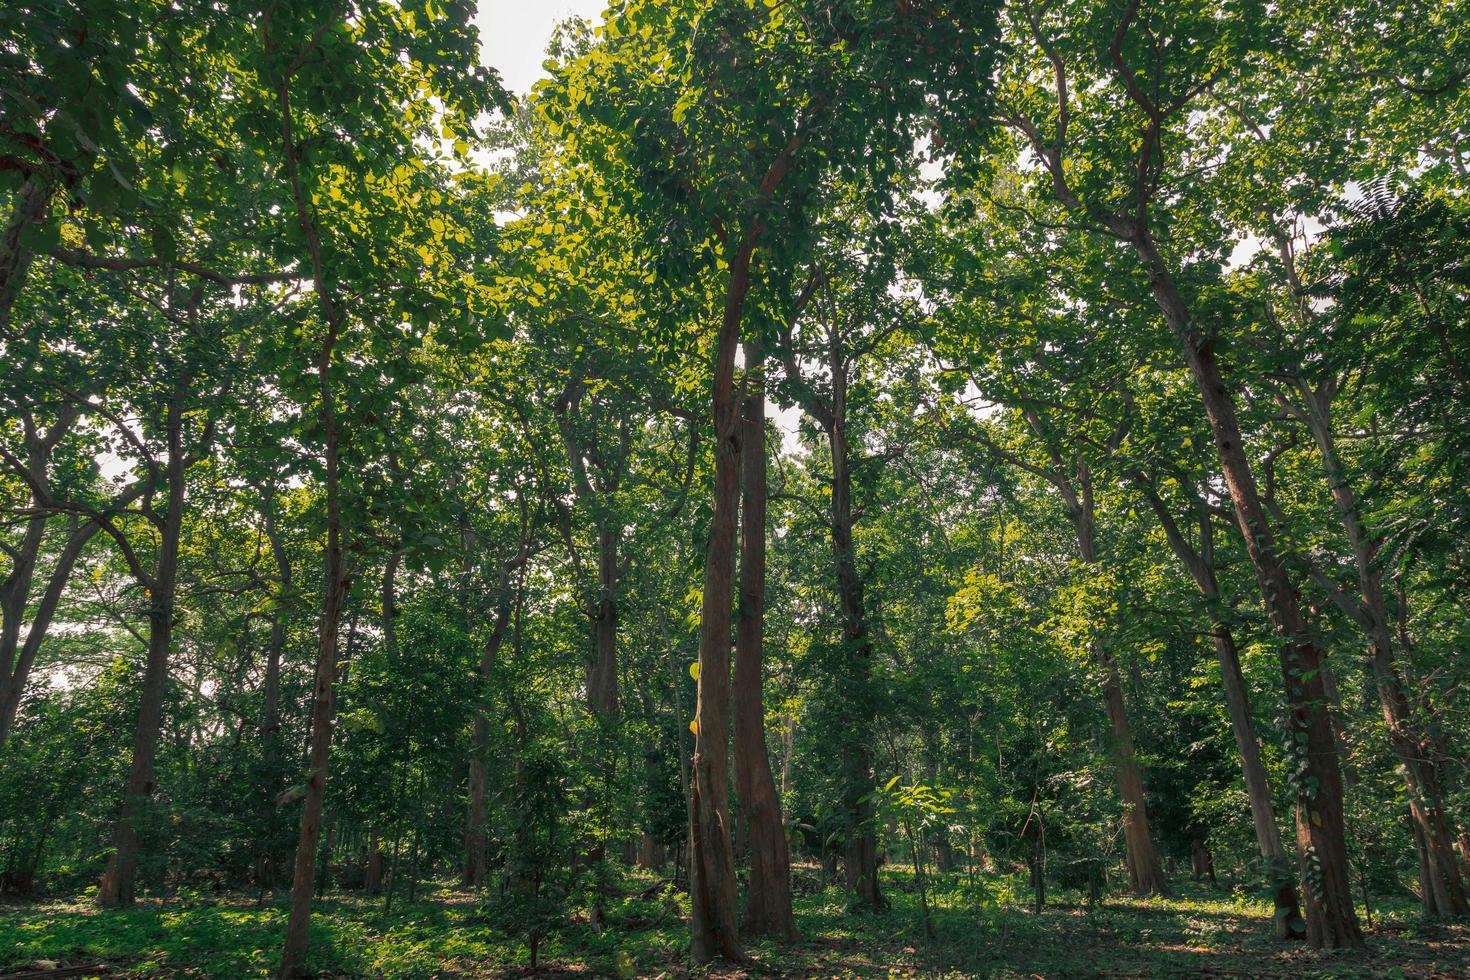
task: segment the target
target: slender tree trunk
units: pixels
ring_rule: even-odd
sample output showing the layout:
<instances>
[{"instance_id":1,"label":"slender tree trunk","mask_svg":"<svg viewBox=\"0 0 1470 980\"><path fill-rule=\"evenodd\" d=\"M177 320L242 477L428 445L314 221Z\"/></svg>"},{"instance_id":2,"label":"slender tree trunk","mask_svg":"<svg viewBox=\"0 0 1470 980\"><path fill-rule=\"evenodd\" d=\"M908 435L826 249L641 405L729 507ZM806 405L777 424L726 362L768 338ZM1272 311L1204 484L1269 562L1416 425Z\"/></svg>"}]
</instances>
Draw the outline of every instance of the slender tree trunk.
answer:
<instances>
[{"instance_id":1,"label":"slender tree trunk","mask_svg":"<svg viewBox=\"0 0 1470 980\"><path fill-rule=\"evenodd\" d=\"M1426 887L1420 893L1424 914L1458 918L1470 917L1470 902L1454 850L1454 840L1443 802L1442 778L1433 755L1433 741L1414 719L1395 656L1395 646L1376 559L1378 549L1360 518L1360 504L1338 454L1325 398L1305 390L1305 416L1318 448L1330 491L1356 566L1361 604L1355 617L1368 638L1371 669L1393 752L1408 791L1411 818L1416 826Z\"/></svg>"},{"instance_id":2,"label":"slender tree trunk","mask_svg":"<svg viewBox=\"0 0 1470 980\"><path fill-rule=\"evenodd\" d=\"M1290 858L1282 841L1249 704L1249 698L1232 629L1222 618L1213 623L1211 635L1221 672L1226 704L1237 748L1258 847L1273 894L1274 909L1273 920L1277 939L1304 939L1306 932ZM1214 561L1213 528L1209 514L1196 497L1192 502L1198 515L1198 549L1191 546L1151 482L1139 475L1139 483L1160 521L1171 549L1194 581L1202 597L1214 607L1222 603Z\"/></svg>"},{"instance_id":3,"label":"slender tree trunk","mask_svg":"<svg viewBox=\"0 0 1470 980\"><path fill-rule=\"evenodd\" d=\"M135 901L135 882L139 852L139 830L155 785L155 763L168 678L168 665L175 608L178 557L185 491L185 463L181 393L176 392L168 405L166 422L167 454L165 469L167 500L155 570L147 584L150 592L148 651L128 777L115 828L113 852L100 883L96 901L103 908L124 908Z\"/></svg>"},{"instance_id":4,"label":"slender tree trunk","mask_svg":"<svg viewBox=\"0 0 1470 980\"><path fill-rule=\"evenodd\" d=\"M1223 472L1266 608L1282 639L1279 655L1290 715L1291 765L1296 772L1298 849L1305 894L1309 945L1317 947L1360 947L1363 941L1353 905L1347 858L1343 809L1343 788L1335 735L1327 709L1320 669L1323 654L1302 613L1296 591L1287 574L1242 441L1231 392L1226 386L1212 347L1200 333L1166 265L1145 228L1130 227L1129 241L1150 278L1150 289L1175 335L1198 389L1215 441Z\"/></svg>"},{"instance_id":5,"label":"slender tree trunk","mask_svg":"<svg viewBox=\"0 0 1470 980\"><path fill-rule=\"evenodd\" d=\"M45 590L31 618L24 643L19 644L19 630L24 614L24 604L18 609L14 634L8 621L5 625L5 635L0 641L0 751L13 727L25 686L39 650L57 610L76 563L87 544L100 528L94 521L72 524L66 541L48 578ZM22 596L29 592L29 574L27 580Z\"/></svg>"},{"instance_id":6,"label":"slender tree trunk","mask_svg":"<svg viewBox=\"0 0 1470 980\"><path fill-rule=\"evenodd\" d=\"M279 976L283 980L304 976L309 936L313 881L323 811L332 734L338 634L348 583L339 483L339 436L331 371L336 343L343 329L343 316L324 265L319 233L299 174L298 149L294 139L289 77L276 81L276 94L281 115L284 167L292 194L297 222L305 238L317 301L325 331L318 352L316 368L319 388L318 418L322 429L326 510L325 576L314 682L308 775L291 891L290 908Z\"/></svg>"},{"instance_id":7,"label":"slender tree trunk","mask_svg":"<svg viewBox=\"0 0 1470 980\"><path fill-rule=\"evenodd\" d=\"M1147 811L1147 800L1142 770L1137 758L1116 660L1103 640L1093 643L1092 656L1103 673L1102 686L1103 701L1111 730L1110 744L1119 796L1122 804L1126 862L1132 891L1140 895L1167 894L1167 885L1154 843ZM1096 547L1094 510L1089 471L1083 467L1079 471L1080 494L1071 488L1064 494L1076 533L1080 558L1087 565L1100 565Z\"/></svg>"},{"instance_id":8,"label":"slender tree trunk","mask_svg":"<svg viewBox=\"0 0 1470 980\"><path fill-rule=\"evenodd\" d=\"M378 829L370 831L367 856L365 865L363 889L366 894L372 895L382 894L385 860Z\"/></svg>"},{"instance_id":9,"label":"slender tree trunk","mask_svg":"<svg viewBox=\"0 0 1470 980\"><path fill-rule=\"evenodd\" d=\"M733 378L744 300L749 288L749 267L754 238L745 239L732 257L711 389L715 458L712 518L706 550L701 615L694 754L691 769L690 880L691 912L691 956L696 963L707 963L717 956L744 961L737 929L737 883L730 834L728 797L731 600L739 490L738 423Z\"/></svg>"},{"instance_id":10,"label":"slender tree trunk","mask_svg":"<svg viewBox=\"0 0 1470 980\"><path fill-rule=\"evenodd\" d=\"M789 849L766 744L763 690L763 639L765 588L767 475L766 471L764 378L759 345L746 343L746 370L754 373L746 396L740 448L743 474L741 536L740 596L733 689L736 787L746 821L749 845L749 876L743 929L750 934L767 934L789 939L796 937L789 882Z\"/></svg>"},{"instance_id":11,"label":"slender tree trunk","mask_svg":"<svg viewBox=\"0 0 1470 980\"><path fill-rule=\"evenodd\" d=\"M291 891L290 910L280 973L282 979L305 976L305 960L309 937L310 914L332 736L338 632L347 585L337 478L338 452L335 418L331 409L330 384L323 373L328 521L324 595L313 689L309 766Z\"/></svg>"},{"instance_id":12,"label":"slender tree trunk","mask_svg":"<svg viewBox=\"0 0 1470 980\"><path fill-rule=\"evenodd\" d=\"M1268 780L1251 717L1247 692L1232 630L1222 621L1214 626L1212 638L1221 670L1227 706L1240 760L1258 846L1273 891L1275 931L1278 939L1300 939L1306 935L1306 927L1301 915L1299 898L1289 856L1282 840L1272 804Z\"/></svg>"},{"instance_id":13,"label":"slender tree trunk","mask_svg":"<svg viewBox=\"0 0 1470 980\"><path fill-rule=\"evenodd\" d=\"M1141 767L1138 763L1120 680L1114 659L1106 650L1097 650L1096 656L1104 672L1102 694L1112 733L1111 746L1119 794L1124 807L1123 826L1126 849L1125 854L1131 889L1138 895L1167 894L1167 885L1153 840L1147 812L1146 794Z\"/></svg>"},{"instance_id":14,"label":"slender tree trunk","mask_svg":"<svg viewBox=\"0 0 1470 980\"><path fill-rule=\"evenodd\" d=\"M465 883L474 888L483 887L488 871L487 836L487 815L489 732L490 720L487 699L496 658L509 624L512 605L503 586L501 602L491 632L482 649L479 672L482 695L474 716L471 758L469 764L469 805L466 826L466 860Z\"/></svg>"},{"instance_id":15,"label":"slender tree trunk","mask_svg":"<svg viewBox=\"0 0 1470 980\"><path fill-rule=\"evenodd\" d=\"M847 886L857 902L879 912L886 906L879 885L875 813L870 799L875 788L871 744L871 672L872 649L862 579L858 572L852 534L853 526L847 421L847 365L839 344L834 337L829 358L833 395L827 430L833 472L829 514L836 583L842 618L847 671L845 680L852 693L851 706L853 713L845 727L845 739L841 751L843 806L846 822L845 870Z\"/></svg>"}]
</instances>

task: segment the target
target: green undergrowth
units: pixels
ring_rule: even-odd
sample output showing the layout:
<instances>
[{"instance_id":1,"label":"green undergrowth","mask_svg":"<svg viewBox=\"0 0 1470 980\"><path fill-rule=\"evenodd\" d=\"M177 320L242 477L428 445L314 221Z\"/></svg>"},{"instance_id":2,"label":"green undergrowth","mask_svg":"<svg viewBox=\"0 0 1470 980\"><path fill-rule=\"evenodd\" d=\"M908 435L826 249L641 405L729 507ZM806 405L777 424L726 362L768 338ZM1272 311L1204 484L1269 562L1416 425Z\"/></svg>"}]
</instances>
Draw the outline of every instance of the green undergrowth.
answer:
<instances>
[{"instance_id":1,"label":"green undergrowth","mask_svg":"<svg viewBox=\"0 0 1470 980\"><path fill-rule=\"evenodd\" d=\"M1269 905L1253 898L1185 883L1169 898L1135 899L1112 896L1091 908L1081 896L1063 891L1040 915L1031 911L1020 879L1004 876L941 876L929 896L935 937L926 940L917 894L905 869L884 871L889 910L879 913L849 910L843 893L805 868L797 869L797 920L802 939L792 944L751 943L754 967L694 969L685 962L687 898L650 875L628 873L606 905L600 926L587 908L575 910L540 940L540 976L585 976L1025 977L1136 976L1445 977L1470 975L1470 930L1419 922L1412 901L1400 900L1376 909L1367 953L1324 953L1276 943L1269 935ZM97 912L83 895L71 901L0 907L0 972L97 964L98 976L243 978L268 976L277 959L286 919L283 900L259 903L253 895L180 895L120 912ZM485 977L529 974L529 935L506 926L496 911L493 893L485 898L445 885L384 913L382 900L335 892L316 904L309 965L320 975L334 977Z\"/></svg>"}]
</instances>

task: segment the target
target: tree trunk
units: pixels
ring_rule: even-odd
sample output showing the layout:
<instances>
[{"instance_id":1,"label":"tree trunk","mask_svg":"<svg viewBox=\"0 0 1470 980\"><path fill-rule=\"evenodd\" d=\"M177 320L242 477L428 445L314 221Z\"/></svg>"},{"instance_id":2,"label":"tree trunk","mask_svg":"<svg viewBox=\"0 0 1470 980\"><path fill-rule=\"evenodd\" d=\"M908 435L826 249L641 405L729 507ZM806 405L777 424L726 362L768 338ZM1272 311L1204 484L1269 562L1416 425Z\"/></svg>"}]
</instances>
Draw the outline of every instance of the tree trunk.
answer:
<instances>
[{"instance_id":1,"label":"tree trunk","mask_svg":"<svg viewBox=\"0 0 1470 980\"><path fill-rule=\"evenodd\" d=\"M43 219L53 191L43 176L31 175L24 179L15 196L13 205L0 238L0 334L8 334L12 308L22 288L34 256L21 242L26 230Z\"/></svg>"},{"instance_id":2,"label":"tree trunk","mask_svg":"<svg viewBox=\"0 0 1470 980\"><path fill-rule=\"evenodd\" d=\"M829 355L833 395L827 430L833 472L829 515L836 583L842 617L847 666L846 684L850 687L853 714L845 728L845 740L841 750L843 809L846 820L845 874L847 886L858 903L880 912L885 906L878 879L878 854L871 796L875 788L871 747L871 667L872 649L868 629L863 583L857 569L852 534L853 527L847 422L847 364L835 337Z\"/></svg>"},{"instance_id":3,"label":"tree trunk","mask_svg":"<svg viewBox=\"0 0 1470 980\"><path fill-rule=\"evenodd\" d=\"M587 691L590 710L600 719L611 719L619 713L620 707L617 670L616 647L618 619L617 592L619 585L618 549L619 533L616 527L604 524L598 528L598 589L596 603L591 616L594 642L594 659L588 666Z\"/></svg>"},{"instance_id":4,"label":"tree trunk","mask_svg":"<svg viewBox=\"0 0 1470 980\"><path fill-rule=\"evenodd\" d=\"M753 239L747 236L732 257L711 390L715 454L713 508L704 568L691 792L690 856L691 956L695 963L707 963L717 956L744 961L737 929L737 885L729 826L728 781L731 604L736 522L739 499L738 415L734 401L733 375L744 302L749 286L749 269Z\"/></svg>"},{"instance_id":5,"label":"tree trunk","mask_svg":"<svg viewBox=\"0 0 1470 980\"><path fill-rule=\"evenodd\" d=\"M315 295L325 331L317 355L316 371L320 395L318 416L322 431L326 509L325 575L317 661L314 678L309 767L292 884L289 915L279 974L280 980L301 977L305 972L317 847L321 826L332 735L338 631L348 583L339 483L339 440L331 371L336 343L343 329L343 316L324 264L319 233L297 168L299 149L294 141L289 79L283 78L276 82L276 94L281 115L284 168L291 190L297 222L305 239L311 267Z\"/></svg>"},{"instance_id":6,"label":"tree trunk","mask_svg":"<svg viewBox=\"0 0 1470 980\"><path fill-rule=\"evenodd\" d=\"M367 895L380 895L383 889L384 867L385 862L378 830L374 829L370 832L367 857L364 870L363 889Z\"/></svg>"},{"instance_id":7,"label":"tree trunk","mask_svg":"<svg viewBox=\"0 0 1470 980\"><path fill-rule=\"evenodd\" d=\"M1282 840L1272 804L1267 774L1260 756L1259 745L1251 718L1247 692L1232 631L1224 622L1215 624L1212 636L1221 671L1228 710L1240 760L1258 846L1273 893L1275 930L1278 939L1300 939L1306 935L1306 926L1301 917L1299 898L1289 856Z\"/></svg>"},{"instance_id":8,"label":"tree trunk","mask_svg":"<svg viewBox=\"0 0 1470 980\"><path fill-rule=\"evenodd\" d=\"M279 977L292 978L304 975L318 844L324 808L326 782L331 746L337 652L337 636L347 585L337 478L338 452L336 428L327 376L323 371L324 404L323 408L326 449L327 537L325 582L314 683L308 775L292 884L289 916Z\"/></svg>"},{"instance_id":9,"label":"tree trunk","mask_svg":"<svg viewBox=\"0 0 1470 980\"><path fill-rule=\"evenodd\" d=\"M130 767L123 799L115 828L113 852L100 883L96 901L103 908L123 908L134 903L139 844L139 833L154 786L155 762L160 733L162 709L168 681L168 665L175 608L178 557L185 491L185 457L182 432L182 396L177 391L168 406L166 422L167 454L165 476L168 494L155 570L147 584L150 594L148 650Z\"/></svg>"},{"instance_id":10,"label":"tree trunk","mask_svg":"<svg viewBox=\"0 0 1470 980\"><path fill-rule=\"evenodd\" d=\"M1231 626L1222 619L1213 623L1211 635L1220 668L1228 714L1239 757L1255 834L1266 875L1273 892L1275 933L1280 940L1305 938L1306 930L1290 859L1281 837L1250 708L1249 698ZM1194 581L1201 596L1214 607L1222 602L1215 568L1212 521L1197 495L1191 501L1198 523L1198 549L1190 545L1152 483L1139 473L1138 482L1160 522L1172 551Z\"/></svg>"},{"instance_id":11,"label":"tree trunk","mask_svg":"<svg viewBox=\"0 0 1470 980\"><path fill-rule=\"evenodd\" d=\"M1146 797L1141 768L1138 764L1120 681L1115 662L1109 653L1099 650L1096 655L1104 671L1103 699L1112 731L1111 745L1119 794L1124 808L1123 823L1126 862L1132 891L1139 895L1167 894L1167 885L1152 837L1147 811Z\"/></svg>"},{"instance_id":12,"label":"tree trunk","mask_svg":"<svg viewBox=\"0 0 1470 980\"><path fill-rule=\"evenodd\" d=\"M19 544L11 555L11 568L0 587L0 748L3 746L13 712L6 710L13 701L18 706L23 678L17 676L17 657L20 647L20 637L30 596L34 572L45 536L48 514L37 512L26 520L24 533ZM39 508L42 502L33 498L33 505Z\"/></svg>"},{"instance_id":13,"label":"tree trunk","mask_svg":"<svg viewBox=\"0 0 1470 980\"><path fill-rule=\"evenodd\" d=\"M1282 639L1279 655L1290 715L1291 757L1297 801L1297 828L1301 876L1305 883L1308 941L1314 947L1360 947L1363 941L1353 906L1346 851L1341 774L1334 731L1327 711L1320 669L1323 654L1300 609L1297 592L1288 577L1262 503L1237 422L1233 398L1222 377L1213 349L1192 321L1183 297L1145 228L1132 227L1128 238L1150 278L1150 289L1175 335L1198 390L1216 442L1219 459L1265 606Z\"/></svg>"},{"instance_id":14,"label":"tree trunk","mask_svg":"<svg viewBox=\"0 0 1470 980\"><path fill-rule=\"evenodd\" d=\"M481 699L474 716L471 757L469 764L469 804L466 825L466 850L465 883L472 888L483 888L488 870L487 839L487 812L489 732L490 720L487 699L495 661L509 624L512 607L502 578L502 599L491 632L482 649L479 671Z\"/></svg>"},{"instance_id":15,"label":"tree trunk","mask_svg":"<svg viewBox=\"0 0 1470 980\"><path fill-rule=\"evenodd\" d=\"M763 690L763 643L766 543L766 470L764 378L758 344L746 343L746 371L757 372L749 383L742 426L741 445L743 480L741 535L740 598L733 686L735 769L736 784L748 835L749 875L743 928L747 933L771 935L790 940L796 937L789 882L789 849L766 744Z\"/></svg>"},{"instance_id":16,"label":"tree trunk","mask_svg":"<svg viewBox=\"0 0 1470 980\"><path fill-rule=\"evenodd\" d=\"M1411 819L1416 826L1425 882L1421 900L1424 914L1460 919L1470 915L1470 902L1454 850L1454 840L1444 808L1441 773L1432 753L1434 744L1414 718L1395 659L1394 642L1376 560L1378 548L1360 518L1360 505L1337 452L1325 395L1305 390L1305 418L1319 450L1330 492L1356 565L1361 605L1353 616L1368 637L1371 670L1393 751L1408 792Z\"/></svg>"},{"instance_id":17,"label":"tree trunk","mask_svg":"<svg viewBox=\"0 0 1470 980\"><path fill-rule=\"evenodd\" d=\"M1110 746L1119 796L1122 805L1126 863L1132 890L1138 895L1167 894L1167 886L1151 833L1142 770L1138 763L1116 661L1104 641L1093 643L1092 656L1103 672L1102 687L1103 702L1111 730ZM1100 565L1096 547L1094 506L1090 470L1080 465L1075 487L1069 484L1063 492L1076 535L1080 559L1087 565Z\"/></svg>"},{"instance_id":18,"label":"tree trunk","mask_svg":"<svg viewBox=\"0 0 1470 980\"><path fill-rule=\"evenodd\" d=\"M14 633L9 620L12 611L7 607L4 635L0 640L0 750L2 750L14 723L29 674L58 607L75 565L86 545L100 528L94 521L72 524L65 544L47 580L46 588L32 616L24 643L19 644L19 629L24 616L25 600L29 593L30 573L26 574L24 588L20 589L21 601L15 613Z\"/></svg>"}]
</instances>

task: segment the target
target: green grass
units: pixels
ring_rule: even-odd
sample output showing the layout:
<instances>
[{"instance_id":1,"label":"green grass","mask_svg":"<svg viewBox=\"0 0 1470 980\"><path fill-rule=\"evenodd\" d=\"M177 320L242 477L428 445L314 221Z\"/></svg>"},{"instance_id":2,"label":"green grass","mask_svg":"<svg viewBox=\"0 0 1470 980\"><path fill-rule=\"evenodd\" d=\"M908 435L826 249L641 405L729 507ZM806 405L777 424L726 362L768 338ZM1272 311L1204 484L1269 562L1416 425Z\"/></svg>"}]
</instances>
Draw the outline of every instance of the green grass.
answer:
<instances>
[{"instance_id":1,"label":"green grass","mask_svg":"<svg viewBox=\"0 0 1470 980\"><path fill-rule=\"evenodd\" d=\"M840 890L821 887L812 868L797 873L798 944L752 943L757 969L713 969L713 976L893 977L1277 976L1304 977L1449 977L1470 975L1470 929L1419 923L1409 902L1377 909L1368 953L1318 953L1270 939L1266 904L1183 883L1172 898L1140 900L1112 896L1093 910L1067 892L1039 916L1028 911L1020 880L1002 876L940 879L932 897L936 939L925 940L911 878L902 868L884 871L891 909L881 914L849 912ZM126 977L267 977L277 960L286 917L281 902L258 906L250 896L182 896L120 912L97 913L84 899L0 908L0 973L53 964L103 964L109 973ZM471 893L441 887L384 915L381 901L339 892L316 905L309 965L324 976L378 977L484 977L522 974L529 957L525 936L505 931ZM687 899L681 896L638 897L655 879L630 873L599 930L584 912L575 913L541 942L542 973L552 976L702 976L685 963Z\"/></svg>"}]
</instances>

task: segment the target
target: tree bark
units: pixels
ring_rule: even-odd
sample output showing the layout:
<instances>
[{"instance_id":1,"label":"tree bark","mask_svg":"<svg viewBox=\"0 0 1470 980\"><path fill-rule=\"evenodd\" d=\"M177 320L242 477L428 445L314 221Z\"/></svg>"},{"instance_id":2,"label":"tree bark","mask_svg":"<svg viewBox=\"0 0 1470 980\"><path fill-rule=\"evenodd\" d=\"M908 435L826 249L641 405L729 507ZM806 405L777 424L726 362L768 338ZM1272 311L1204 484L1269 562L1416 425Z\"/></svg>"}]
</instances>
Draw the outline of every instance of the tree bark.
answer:
<instances>
[{"instance_id":1,"label":"tree bark","mask_svg":"<svg viewBox=\"0 0 1470 980\"><path fill-rule=\"evenodd\" d=\"M54 189L40 175L32 175L25 178L15 196L15 200L0 237L0 334L9 333L10 317L14 304L22 289L34 256L22 243L22 236L27 229L41 221L44 216Z\"/></svg>"},{"instance_id":2,"label":"tree bark","mask_svg":"<svg viewBox=\"0 0 1470 980\"><path fill-rule=\"evenodd\" d=\"M186 459L183 443L182 392L175 392L166 410L167 459L165 466L167 497L155 570L146 584L150 594L148 651L128 777L114 832L113 853L99 885L96 903L105 909L130 906L135 900L135 883L139 851L139 833L154 786L155 762L160 733L162 710L168 679L168 666L175 609L178 557L184 503Z\"/></svg>"},{"instance_id":3,"label":"tree bark","mask_svg":"<svg viewBox=\"0 0 1470 980\"><path fill-rule=\"evenodd\" d=\"M1123 827L1125 842L1125 859L1132 891L1140 895L1167 894L1167 885L1154 843L1147 811L1147 800L1142 770L1138 762L1116 660L1104 641L1093 643L1092 656L1102 672L1102 697L1111 730L1110 746L1119 796L1123 809ZM1061 490L1074 527L1081 561L1087 565L1100 565L1096 544L1094 507L1090 468L1079 463L1075 485L1067 480L1057 458L1053 464L1058 478L1054 482ZM1031 421L1033 428L1040 428L1036 421Z\"/></svg>"},{"instance_id":4,"label":"tree bark","mask_svg":"<svg viewBox=\"0 0 1470 980\"><path fill-rule=\"evenodd\" d=\"M618 625L617 592L619 585L619 530L604 522L598 529L598 588L595 605L591 615L594 643L594 660L588 665L587 686L589 706L594 715L603 720L614 718L620 711L617 668L617 629Z\"/></svg>"},{"instance_id":5,"label":"tree bark","mask_svg":"<svg viewBox=\"0 0 1470 980\"><path fill-rule=\"evenodd\" d=\"M847 363L834 337L828 365L832 375L833 398L827 432L833 472L829 518L838 596L843 620L843 634L847 663L847 680L860 701L870 694L872 649L862 580L857 570L853 537L850 458L847 430ZM859 903L880 911L886 906L879 887L876 832L871 794L875 790L870 732L864 705L855 705L858 717L850 718L842 751L843 806L848 824L844 861L847 886Z\"/></svg>"},{"instance_id":6,"label":"tree bark","mask_svg":"<svg viewBox=\"0 0 1470 980\"><path fill-rule=\"evenodd\" d=\"M796 937L789 882L789 849L766 744L763 690L763 638L765 590L767 475L766 468L764 375L759 344L746 342L746 371L754 372L745 402L740 446L742 471L740 595L733 688L735 767L736 785L748 832L749 876L743 928L746 933L771 935L790 940Z\"/></svg>"},{"instance_id":7,"label":"tree bark","mask_svg":"<svg viewBox=\"0 0 1470 980\"><path fill-rule=\"evenodd\" d=\"M289 916L279 976L284 979L305 976L305 960L309 937L310 915L331 745L334 708L338 631L347 585L338 485L338 440L328 369L330 362L328 353L321 372L327 506L328 511L325 582L313 692L309 762L305 795L292 883Z\"/></svg>"},{"instance_id":8,"label":"tree bark","mask_svg":"<svg viewBox=\"0 0 1470 980\"><path fill-rule=\"evenodd\" d=\"M1274 909L1273 922L1278 940L1305 938L1306 931L1290 859L1283 844L1272 803L1269 784L1251 714L1249 699L1232 630L1222 616L1212 624L1211 635L1221 673L1228 714L1237 748L1259 850L1273 894ZM1213 525L1199 498L1191 500L1198 515L1198 549L1192 548L1152 483L1140 474L1137 481L1159 520L1172 551L1190 575L1202 597L1215 608L1222 602L1214 562Z\"/></svg>"},{"instance_id":9,"label":"tree bark","mask_svg":"<svg viewBox=\"0 0 1470 980\"><path fill-rule=\"evenodd\" d=\"M1395 644L1376 560L1378 547L1360 518L1360 504L1338 454L1325 392L1313 392L1303 385L1304 405L1302 415L1316 443L1332 498L1357 570L1360 606L1347 612L1368 637L1371 670L1390 742L1408 792L1410 814L1415 826L1425 885L1420 895L1423 914L1459 919L1470 915L1470 901L1454 850L1454 840L1443 802L1443 780L1433 753L1433 742L1413 716L1403 679L1396 663Z\"/></svg>"},{"instance_id":10,"label":"tree bark","mask_svg":"<svg viewBox=\"0 0 1470 980\"><path fill-rule=\"evenodd\" d=\"M469 804L466 825L466 858L465 883L472 888L483 888L488 870L487 839L487 813L489 733L490 719L486 699L493 674L494 664L509 624L512 608L508 593L503 587L500 603L492 629L482 649L479 673L482 694L474 716L468 783Z\"/></svg>"},{"instance_id":11,"label":"tree bark","mask_svg":"<svg viewBox=\"0 0 1470 980\"><path fill-rule=\"evenodd\" d=\"M294 139L288 76L276 82L276 93L281 115L284 168L291 190L297 222L305 238L317 303L322 316L324 332L317 354L316 372L319 390L318 418L322 429L326 526L324 585L313 693L308 774L292 883L289 915L278 977L287 980L305 975L317 851L321 826L332 737L338 638L341 614L349 584L339 486L339 433L331 372L336 344L343 327L342 313L324 265L319 235L298 170L298 149ZM274 48L266 37L267 54Z\"/></svg>"},{"instance_id":12,"label":"tree bark","mask_svg":"<svg viewBox=\"0 0 1470 980\"><path fill-rule=\"evenodd\" d=\"M12 597L7 595L4 634L0 641L0 751L13 727L27 680L78 559L87 544L100 528L94 521L72 523L66 541L48 578L44 592L31 618L24 643L19 643L19 632L24 616L30 586L31 572L26 570L23 581L17 580L13 586L21 597L12 613ZM28 528L27 540L22 543L23 550L30 545ZM12 575L20 571L20 561Z\"/></svg>"},{"instance_id":13,"label":"tree bark","mask_svg":"<svg viewBox=\"0 0 1470 980\"><path fill-rule=\"evenodd\" d=\"M715 455L712 519L707 543L702 599L694 749L691 777L690 873L691 921L691 956L696 963L707 963L717 956L744 961L737 929L737 884L729 825L728 782L731 605L736 523L739 500L738 414L736 410L733 377L754 236L748 234L732 256L711 389Z\"/></svg>"},{"instance_id":14,"label":"tree bark","mask_svg":"<svg viewBox=\"0 0 1470 980\"><path fill-rule=\"evenodd\" d=\"M1363 940L1354 909L1348 871L1343 810L1343 789L1335 736L1327 709L1320 668L1323 654L1302 613L1296 591L1289 578L1265 512L1237 422L1233 396L1224 381L1212 347L1200 333L1171 274L1145 227L1129 226L1126 237L1149 276L1150 289L1177 340L1198 389L1215 441L1221 466L1266 608L1283 641L1278 650L1290 717L1300 870L1305 885L1308 943L1315 947L1361 947Z\"/></svg>"}]
</instances>

